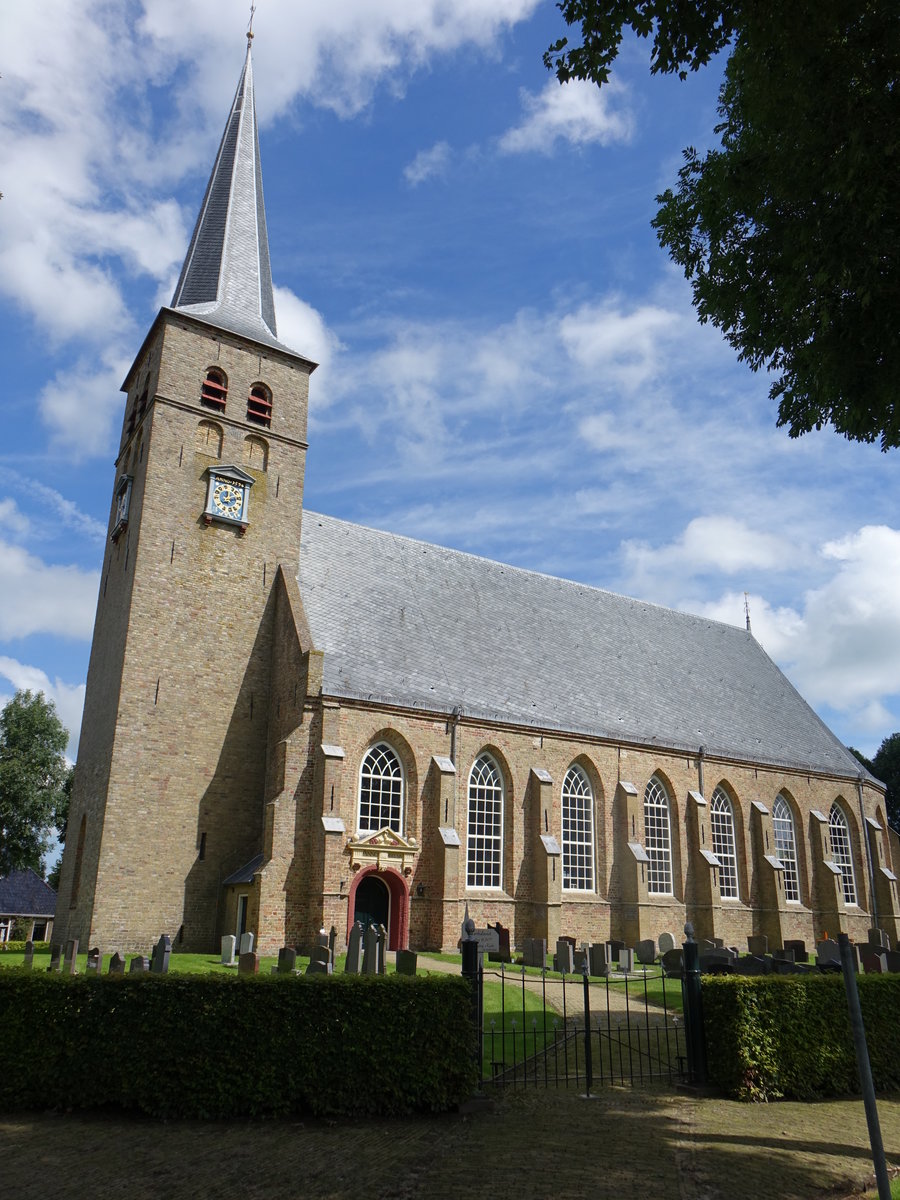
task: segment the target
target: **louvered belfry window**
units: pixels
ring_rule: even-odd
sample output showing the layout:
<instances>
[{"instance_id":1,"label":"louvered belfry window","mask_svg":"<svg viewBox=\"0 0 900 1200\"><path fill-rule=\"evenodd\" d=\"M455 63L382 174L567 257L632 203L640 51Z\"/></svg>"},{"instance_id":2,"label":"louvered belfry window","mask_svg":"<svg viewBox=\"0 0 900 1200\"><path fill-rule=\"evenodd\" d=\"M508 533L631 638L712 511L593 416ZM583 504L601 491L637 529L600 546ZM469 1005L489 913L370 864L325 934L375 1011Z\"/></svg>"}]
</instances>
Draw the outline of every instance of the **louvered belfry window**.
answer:
<instances>
[{"instance_id":1,"label":"louvered belfry window","mask_svg":"<svg viewBox=\"0 0 900 1200\"><path fill-rule=\"evenodd\" d=\"M204 406L219 412L224 412L226 406L227 390L227 380L224 372L216 368L210 368L201 387L201 402Z\"/></svg>"},{"instance_id":2,"label":"louvered belfry window","mask_svg":"<svg viewBox=\"0 0 900 1200\"><path fill-rule=\"evenodd\" d=\"M271 395L268 389L263 384L254 384L250 389L247 406L247 420L265 427L270 427L271 423L272 406Z\"/></svg>"}]
</instances>

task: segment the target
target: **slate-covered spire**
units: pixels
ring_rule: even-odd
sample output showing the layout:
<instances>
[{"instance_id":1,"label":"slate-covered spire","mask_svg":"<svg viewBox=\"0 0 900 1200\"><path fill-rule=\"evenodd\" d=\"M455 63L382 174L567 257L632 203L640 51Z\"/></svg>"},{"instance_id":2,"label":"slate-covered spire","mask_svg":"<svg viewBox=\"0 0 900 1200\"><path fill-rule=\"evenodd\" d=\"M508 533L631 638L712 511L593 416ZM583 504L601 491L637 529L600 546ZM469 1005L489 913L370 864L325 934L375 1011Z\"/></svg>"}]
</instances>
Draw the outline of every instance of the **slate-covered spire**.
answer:
<instances>
[{"instance_id":1,"label":"slate-covered spire","mask_svg":"<svg viewBox=\"0 0 900 1200\"><path fill-rule=\"evenodd\" d=\"M244 66L171 307L191 313L218 326L270 344L277 344L274 306L255 109L249 33Z\"/></svg>"}]
</instances>

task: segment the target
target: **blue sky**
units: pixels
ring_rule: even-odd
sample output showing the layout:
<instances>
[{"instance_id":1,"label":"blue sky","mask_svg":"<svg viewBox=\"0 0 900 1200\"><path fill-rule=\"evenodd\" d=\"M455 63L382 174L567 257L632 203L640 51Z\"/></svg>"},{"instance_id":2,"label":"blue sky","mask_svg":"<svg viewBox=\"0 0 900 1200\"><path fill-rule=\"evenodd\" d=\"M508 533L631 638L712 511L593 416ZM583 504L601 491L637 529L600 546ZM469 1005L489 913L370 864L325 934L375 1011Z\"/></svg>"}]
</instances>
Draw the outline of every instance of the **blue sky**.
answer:
<instances>
[{"instance_id":1,"label":"blue sky","mask_svg":"<svg viewBox=\"0 0 900 1200\"><path fill-rule=\"evenodd\" d=\"M687 285L660 250L650 225L656 193L674 181L683 146L710 144L719 76L715 65L684 82L650 77L648 45L627 40L609 88L558 84L542 67L541 52L565 30L550 0L342 0L330 6L259 0L253 49L264 178L280 337L322 365L313 377L306 499L309 508L740 624L748 592L754 634L841 739L871 754L900 724L900 551L898 458L822 431L794 442L776 428L766 377L751 375L715 330L697 324ZM0 18L0 404L0 704L18 687L42 688L55 700L76 746L123 398L118 388L159 306L169 302L241 67L249 6L242 0L153 0L85 5L58 0L50 5L5 5Z\"/></svg>"}]
</instances>

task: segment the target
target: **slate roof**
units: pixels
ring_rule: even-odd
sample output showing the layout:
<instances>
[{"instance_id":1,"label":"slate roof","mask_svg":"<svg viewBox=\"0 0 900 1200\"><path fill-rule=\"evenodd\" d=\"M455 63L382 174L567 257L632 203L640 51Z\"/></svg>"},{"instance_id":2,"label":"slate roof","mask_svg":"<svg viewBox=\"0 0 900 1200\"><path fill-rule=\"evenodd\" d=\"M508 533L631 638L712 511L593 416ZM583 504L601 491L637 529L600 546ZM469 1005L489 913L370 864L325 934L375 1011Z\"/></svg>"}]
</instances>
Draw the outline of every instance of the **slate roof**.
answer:
<instances>
[{"instance_id":1,"label":"slate roof","mask_svg":"<svg viewBox=\"0 0 900 1200\"><path fill-rule=\"evenodd\" d=\"M54 917L57 899L57 893L29 867L23 870L13 872L8 876L0 878L0 916L21 916Z\"/></svg>"},{"instance_id":2,"label":"slate roof","mask_svg":"<svg viewBox=\"0 0 900 1200\"><path fill-rule=\"evenodd\" d=\"M252 883L255 874L259 871L263 864L264 856L260 853L253 858L247 863L223 880L221 886L232 886Z\"/></svg>"},{"instance_id":3,"label":"slate roof","mask_svg":"<svg viewBox=\"0 0 900 1200\"><path fill-rule=\"evenodd\" d=\"M241 77L171 306L215 325L281 349L288 349L277 340L277 335L254 98L252 61L249 41Z\"/></svg>"},{"instance_id":4,"label":"slate roof","mask_svg":"<svg viewBox=\"0 0 900 1200\"><path fill-rule=\"evenodd\" d=\"M449 713L458 705L469 716L664 748L692 750L752 763L770 764L856 778L862 768L746 630L586 586L306 511L303 520L299 583L315 648L324 651L323 691L328 695Z\"/></svg>"}]
</instances>

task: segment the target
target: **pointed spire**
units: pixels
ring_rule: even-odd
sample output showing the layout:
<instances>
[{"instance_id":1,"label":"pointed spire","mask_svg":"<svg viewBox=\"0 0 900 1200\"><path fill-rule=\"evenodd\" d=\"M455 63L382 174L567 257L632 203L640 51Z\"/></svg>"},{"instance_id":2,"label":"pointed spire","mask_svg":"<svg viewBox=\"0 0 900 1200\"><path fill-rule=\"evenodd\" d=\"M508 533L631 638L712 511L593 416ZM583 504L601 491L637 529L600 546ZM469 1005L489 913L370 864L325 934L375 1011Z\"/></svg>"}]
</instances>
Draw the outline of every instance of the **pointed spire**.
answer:
<instances>
[{"instance_id":1,"label":"pointed spire","mask_svg":"<svg viewBox=\"0 0 900 1200\"><path fill-rule=\"evenodd\" d=\"M190 313L215 325L278 346L260 162L250 46L253 32L248 32L247 54L238 86L171 307Z\"/></svg>"}]
</instances>

